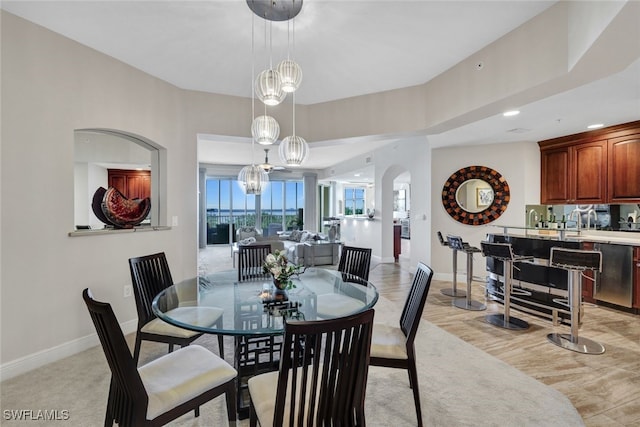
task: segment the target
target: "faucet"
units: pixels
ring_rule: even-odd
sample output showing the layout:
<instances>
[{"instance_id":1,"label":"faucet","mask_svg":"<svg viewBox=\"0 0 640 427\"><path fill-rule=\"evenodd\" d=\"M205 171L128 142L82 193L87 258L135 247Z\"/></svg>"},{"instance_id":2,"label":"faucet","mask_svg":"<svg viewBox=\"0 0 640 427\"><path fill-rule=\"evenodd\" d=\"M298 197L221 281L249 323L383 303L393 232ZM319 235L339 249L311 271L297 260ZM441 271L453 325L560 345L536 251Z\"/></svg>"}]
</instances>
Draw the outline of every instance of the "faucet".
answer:
<instances>
[{"instance_id":1,"label":"faucet","mask_svg":"<svg viewBox=\"0 0 640 427\"><path fill-rule=\"evenodd\" d=\"M575 213L577 217L577 218L576 222L578 231L580 231L582 226L581 221L581 214L580 210L576 209L574 209L569 215L568 220L572 220L572 219Z\"/></svg>"},{"instance_id":2,"label":"faucet","mask_svg":"<svg viewBox=\"0 0 640 427\"><path fill-rule=\"evenodd\" d=\"M591 216L591 214L593 214L594 220L594 229L596 226L597 219L598 220L596 211L593 209L589 209L587 213L587 229L590 229L591 224L590 220Z\"/></svg>"},{"instance_id":3,"label":"faucet","mask_svg":"<svg viewBox=\"0 0 640 427\"><path fill-rule=\"evenodd\" d=\"M528 218L529 227L535 227L536 223L537 223L538 219L537 213L535 209L532 209L529 211ZM533 215L533 222L531 221L532 217L532 213Z\"/></svg>"}]
</instances>

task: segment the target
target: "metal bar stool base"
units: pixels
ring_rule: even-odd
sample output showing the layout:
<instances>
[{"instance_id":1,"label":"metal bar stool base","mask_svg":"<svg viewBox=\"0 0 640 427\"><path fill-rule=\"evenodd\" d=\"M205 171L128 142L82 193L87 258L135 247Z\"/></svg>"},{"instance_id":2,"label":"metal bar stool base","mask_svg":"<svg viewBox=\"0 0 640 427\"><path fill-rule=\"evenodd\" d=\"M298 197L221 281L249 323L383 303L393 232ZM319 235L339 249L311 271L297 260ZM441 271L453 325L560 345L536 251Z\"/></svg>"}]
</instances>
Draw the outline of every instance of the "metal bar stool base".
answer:
<instances>
[{"instance_id":1,"label":"metal bar stool base","mask_svg":"<svg viewBox=\"0 0 640 427\"><path fill-rule=\"evenodd\" d=\"M506 329L515 330L524 330L529 328L529 324L524 320L513 317L509 317L506 323L504 314L493 314L485 316L485 321L495 326L501 327Z\"/></svg>"},{"instance_id":2,"label":"metal bar stool base","mask_svg":"<svg viewBox=\"0 0 640 427\"><path fill-rule=\"evenodd\" d=\"M486 310L486 305L480 302L471 300L464 299L457 299L453 301L453 305L459 308L474 311L479 311Z\"/></svg>"},{"instance_id":3,"label":"metal bar stool base","mask_svg":"<svg viewBox=\"0 0 640 427\"><path fill-rule=\"evenodd\" d=\"M552 333L547 335L547 339L554 344L565 349L584 354L603 354L605 350L604 346L587 338L579 337L573 340L571 334L566 334Z\"/></svg>"},{"instance_id":4,"label":"metal bar stool base","mask_svg":"<svg viewBox=\"0 0 640 427\"><path fill-rule=\"evenodd\" d=\"M466 297L466 292L462 290L455 290L451 288L446 288L448 289L440 289L442 290L440 292L444 295L457 298Z\"/></svg>"}]
</instances>

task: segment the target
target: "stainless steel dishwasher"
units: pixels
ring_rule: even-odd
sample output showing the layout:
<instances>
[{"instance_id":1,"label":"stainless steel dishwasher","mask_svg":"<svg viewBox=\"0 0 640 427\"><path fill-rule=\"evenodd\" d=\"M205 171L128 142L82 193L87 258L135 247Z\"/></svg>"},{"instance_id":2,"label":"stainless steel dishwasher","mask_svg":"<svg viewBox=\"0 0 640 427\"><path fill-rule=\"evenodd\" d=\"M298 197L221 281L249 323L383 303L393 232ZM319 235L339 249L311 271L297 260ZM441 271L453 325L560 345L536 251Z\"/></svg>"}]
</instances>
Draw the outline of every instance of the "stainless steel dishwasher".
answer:
<instances>
[{"instance_id":1,"label":"stainless steel dishwasher","mask_svg":"<svg viewBox=\"0 0 640 427\"><path fill-rule=\"evenodd\" d=\"M594 298L598 300L626 307L632 307L633 287L633 247L626 245L595 243L594 249L602 252L602 273L596 274L596 284L594 294Z\"/></svg>"}]
</instances>

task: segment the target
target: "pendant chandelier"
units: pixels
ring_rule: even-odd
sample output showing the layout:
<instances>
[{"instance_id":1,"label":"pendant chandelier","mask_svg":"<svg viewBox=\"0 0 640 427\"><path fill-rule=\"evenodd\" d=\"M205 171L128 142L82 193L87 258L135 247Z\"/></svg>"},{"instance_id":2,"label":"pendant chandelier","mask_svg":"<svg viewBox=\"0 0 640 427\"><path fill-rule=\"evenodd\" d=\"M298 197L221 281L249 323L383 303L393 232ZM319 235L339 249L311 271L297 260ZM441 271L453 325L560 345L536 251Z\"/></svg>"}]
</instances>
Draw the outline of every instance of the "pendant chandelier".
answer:
<instances>
[{"instance_id":1,"label":"pendant chandelier","mask_svg":"<svg viewBox=\"0 0 640 427\"><path fill-rule=\"evenodd\" d=\"M253 140L263 145L274 144L278 137L280 129L276 120L267 114L266 107L277 105L283 101L288 93L294 93L300 86L302 79L302 69L291 57L291 47L295 45L295 17L300 11L302 7L302 0L246 0L249 7L255 14L269 22L269 60L268 68L259 73L254 82L254 92L256 97L265 104L265 114L254 119L251 128ZM280 144L279 151L280 159L289 166L299 166L304 162L308 155L309 148L307 142L295 134L295 93L293 99L293 134L286 137ZM281 61L275 69L272 65L271 51L272 47L271 26L273 21L287 21L287 58ZM265 26L265 48L266 50L267 31ZM289 22L293 23L291 33L289 29ZM292 32L293 42L288 38Z\"/></svg>"}]
</instances>

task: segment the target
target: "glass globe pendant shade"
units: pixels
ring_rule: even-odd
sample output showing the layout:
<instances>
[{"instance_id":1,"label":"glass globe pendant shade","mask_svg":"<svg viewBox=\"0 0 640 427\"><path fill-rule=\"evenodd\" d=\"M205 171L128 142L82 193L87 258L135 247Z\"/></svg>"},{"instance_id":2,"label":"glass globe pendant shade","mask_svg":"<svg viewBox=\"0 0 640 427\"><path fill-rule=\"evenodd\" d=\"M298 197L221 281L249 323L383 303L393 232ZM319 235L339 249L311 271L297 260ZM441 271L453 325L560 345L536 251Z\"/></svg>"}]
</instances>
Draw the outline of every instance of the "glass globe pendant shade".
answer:
<instances>
[{"instance_id":1,"label":"glass globe pendant shade","mask_svg":"<svg viewBox=\"0 0 640 427\"><path fill-rule=\"evenodd\" d=\"M238 180L244 193L250 195L250 194L259 195L266 187L269 181L268 175L260 166L252 165L243 167L238 175Z\"/></svg>"},{"instance_id":2,"label":"glass globe pendant shade","mask_svg":"<svg viewBox=\"0 0 640 427\"><path fill-rule=\"evenodd\" d=\"M251 127L251 131L254 141L263 145L270 145L276 142L280 131L279 124L274 117L263 115L255 118Z\"/></svg>"},{"instance_id":3,"label":"glass globe pendant shade","mask_svg":"<svg viewBox=\"0 0 640 427\"><path fill-rule=\"evenodd\" d=\"M274 106L280 104L286 96L286 92L282 90L281 80L278 71L272 69L268 69L261 72L257 77L255 81L255 94L263 103L269 106Z\"/></svg>"},{"instance_id":4,"label":"glass globe pendant shade","mask_svg":"<svg viewBox=\"0 0 640 427\"><path fill-rule=\"evenodd\" d=\"M301 83L302 79L302 72L301 68L295 61L288 59L284 60L278 65L277 70L280 76L282 89L283 91L288 93L293 92L298 89Z\"/></svg>"},{"instance_id":5,"label":"glass globe pendant shade","mask_svg":"<svg viewBox=\"0 0 640 427\"><path fill-rule=\"evenodd\" d=\"M282 161L286 163L289 166L299 166L306 160L309 150L308 143L301 137L293 135L284 138L279 147L279 155Z\"/></svg>"}]
</instances>

